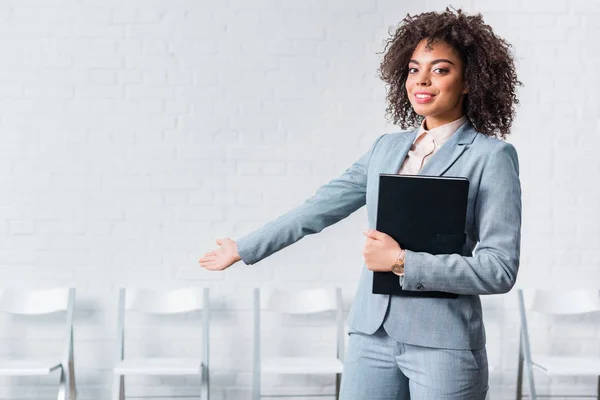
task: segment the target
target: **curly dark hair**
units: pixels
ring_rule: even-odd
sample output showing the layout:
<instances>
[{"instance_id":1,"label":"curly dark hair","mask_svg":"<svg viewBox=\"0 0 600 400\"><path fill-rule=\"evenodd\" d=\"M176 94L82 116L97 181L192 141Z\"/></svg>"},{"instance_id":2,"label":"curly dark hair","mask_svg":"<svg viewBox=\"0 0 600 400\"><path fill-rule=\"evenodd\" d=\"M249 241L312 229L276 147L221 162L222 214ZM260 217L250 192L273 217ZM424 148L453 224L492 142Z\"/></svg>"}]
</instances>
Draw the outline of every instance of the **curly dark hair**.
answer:
<instances>
[{"instance_id":1,"label":"curly dark hair","mask_svg":"<svg viewBox=\"0 0 600 400\"><path fill-rule=\"evenodd\" d=\"M511 45L493 33L492 28L484 22L481 14L469 16L464 14L461 9L451 10L449 6L443 13L428 12L412 16L408 13L390 39L386 39L385 53L378 72L388 88L386 116L403 129L418 126L424 119L413 110L405 88L411 55L421 40L426 39L428 48L440 40L454 48L464 64L463 76L469 91L465 97L464 106L466 115L477 131L488 136L504 138L510 133L510 129L515 113L515 105L519 103L515 90L517 85L524 86L517 78L513 58L509 50Z\"/></svg>"}]
</instances>

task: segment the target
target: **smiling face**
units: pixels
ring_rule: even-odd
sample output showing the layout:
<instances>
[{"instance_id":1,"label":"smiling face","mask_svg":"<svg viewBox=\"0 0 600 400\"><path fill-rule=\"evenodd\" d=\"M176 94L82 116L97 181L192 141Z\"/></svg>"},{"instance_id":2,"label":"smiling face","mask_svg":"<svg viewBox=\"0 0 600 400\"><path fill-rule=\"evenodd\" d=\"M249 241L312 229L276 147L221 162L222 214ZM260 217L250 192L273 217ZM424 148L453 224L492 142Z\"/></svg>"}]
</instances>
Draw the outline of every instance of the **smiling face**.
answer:
<instances>
[{"instance_id":1,"label":"smiling face","mask_svg":"<svg viewBox=\"0 0 600 400\"><path fill-rule=\"evenodd\" d=\"M425 117L427 129L432 129L458 119L465 113L463 109L464 98L467 91L463 76L463 64L458 54L449 44L440 41L432 45L431 49L426 48L427 39L423 39L415 48L408 66L408 74L405 86L409 100L415 112Z\"/></svg>"}]
</instances>

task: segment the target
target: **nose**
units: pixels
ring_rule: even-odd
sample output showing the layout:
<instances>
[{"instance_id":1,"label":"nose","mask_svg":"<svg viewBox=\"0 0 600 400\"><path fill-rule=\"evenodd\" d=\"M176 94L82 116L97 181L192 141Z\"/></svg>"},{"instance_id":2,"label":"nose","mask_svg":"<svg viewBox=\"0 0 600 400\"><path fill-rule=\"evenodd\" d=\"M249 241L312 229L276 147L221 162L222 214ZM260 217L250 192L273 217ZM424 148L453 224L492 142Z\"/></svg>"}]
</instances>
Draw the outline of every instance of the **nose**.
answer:
<instances>
[{"instance_id":1,"label":"nose","mask_svg":"<svg viewBox=\"0 0 600 400\"><path fill-rule=\"evenodd\" d=\"M429 76L429 74L424 71L417 75L415 82L417 86L428 86L431 84Z\"/></svg>"},{"instance_id":2,"label":"nose","mask_svg":"<svg viewBox=\"0 0 600 400\"><path fill-rule=\"evenodd\" d=\"M420 75L416 83L418 87L419 86L426 86L430 85L430 81L428 76L422 75Z\"/></svg>"}]
</instances>

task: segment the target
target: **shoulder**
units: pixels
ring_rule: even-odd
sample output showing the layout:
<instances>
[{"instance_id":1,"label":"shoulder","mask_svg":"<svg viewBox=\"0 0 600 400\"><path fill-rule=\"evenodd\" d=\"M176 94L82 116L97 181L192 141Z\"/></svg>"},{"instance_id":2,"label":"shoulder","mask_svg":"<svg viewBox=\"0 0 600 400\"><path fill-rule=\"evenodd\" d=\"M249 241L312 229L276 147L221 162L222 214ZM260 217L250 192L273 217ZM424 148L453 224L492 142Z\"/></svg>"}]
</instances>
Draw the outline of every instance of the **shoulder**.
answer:
<instances>
[{"instance_id":1,"label":"shoulder","mask_svg":"<svg viewBox=\"0 0 600 400\"><path fill-rule=\"evenodd\" d=\"M416 132L416 129L411 129L409 130L394 132L384 133L377 138L375 142L377 144L393 144L407 140L413 138Z\"/></svg>"},{"instance_id":2,"label":"shoulder","mask_svg":"<svg viewBox=\"0 0 600 400\"><path fill-rule=\"evenodd\" d=\"M503 154L516 157L517 153L516 149L514 145L504 140L499 139L482 134L478 132L475 137L472 144L472 148L476 149L481 153L486 155L488 159Z\"/></svg>"},{"instance_id":3,"label":"shoulder","mask_svg":"<svg viewBox=\"0 0 600 400\"><path fill-rule=\"evenodd\" d=\"M473 144L478 146L492 150L496 150L507 147L515 147L511 143L497 138L488 136L481 133L477 132Z\"/></svg>"},{"instance_id":4,"label":"shoulder","mask_svg":"<svg viewBox=\"0 0 600 400\"><path fill-rule=\"evenodd\" d=\"M486 169L490 171L494 171L498 169L504 169L508 167L515 170L519 171L519 162L516 149L513 144L505 141L478 133L477 136L473 142L472 148L476 148L480 155Z\"/></svg>"},{"instance_id":5,"label":"shoulder","mask_svg":"<svg viewBox=\"0 0 600 400\"><path fill-rule=\"evenodd\" d=\"M411 136L415 133L417 129L412 129L403 131L387 133L383 135L381 135L387 138L387 140L403 140L410 137Z\"/></svg>"}]
</instances>

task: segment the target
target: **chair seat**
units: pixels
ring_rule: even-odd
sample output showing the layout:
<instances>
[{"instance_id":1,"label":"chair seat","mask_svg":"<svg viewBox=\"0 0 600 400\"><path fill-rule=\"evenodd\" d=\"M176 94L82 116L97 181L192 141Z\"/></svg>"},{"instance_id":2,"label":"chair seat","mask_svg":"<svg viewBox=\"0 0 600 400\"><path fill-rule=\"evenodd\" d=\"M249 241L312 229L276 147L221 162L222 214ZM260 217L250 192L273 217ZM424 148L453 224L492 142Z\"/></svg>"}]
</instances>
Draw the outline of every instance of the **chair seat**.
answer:
<instances>
[{"instance_id":1,"label":"chair seat","mask_svg":"<svg viewBox=\"0 0 600 400\"><path fill-rule=\"evenodd\" d=\"M343 367L343 363L338 359L334 357L325 358L321 357L317 357L313 358L309 357L285 357L281 358L270 358L261 362L261 370L265 373L292 374L303 373L322 374L330 373L334 374L338 373L342 373Z\"/></svg>"},{"instance_id":2,"label":"chair seat","mask_svg":"<svg viewBox=\"0 0 600 400\"><path fill-rule=\"evenodd\" d=\"M115 367L113 371L115 375L191 375L200 374L203 368L203 364L201 359L180 358L140 358L136 359L126 359L118 363Z\"/></svg>"},{"instance_id":3,"label":"chair seat","mask_svg":"<svg viewBox=\"0 0 600 400\"><path fill-rule=\"evenodd\" d=\"M579 357L541 356L532 356L533 366L549 375L572 376L600 376L600 358Z\"/></svg>"},{"instance_id":4,"label":"chair seat","mask_svg":"<svg viewBox=\"0 0 600 400\"><path fill-rule=\"evenodd\" d=\"M36 376L47 375L61 366L61 362L56 360L38 359L0 359L0 375L7 376Z\"/></svg>"}]
</instances>

